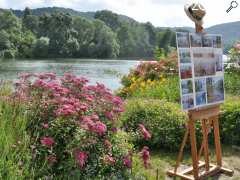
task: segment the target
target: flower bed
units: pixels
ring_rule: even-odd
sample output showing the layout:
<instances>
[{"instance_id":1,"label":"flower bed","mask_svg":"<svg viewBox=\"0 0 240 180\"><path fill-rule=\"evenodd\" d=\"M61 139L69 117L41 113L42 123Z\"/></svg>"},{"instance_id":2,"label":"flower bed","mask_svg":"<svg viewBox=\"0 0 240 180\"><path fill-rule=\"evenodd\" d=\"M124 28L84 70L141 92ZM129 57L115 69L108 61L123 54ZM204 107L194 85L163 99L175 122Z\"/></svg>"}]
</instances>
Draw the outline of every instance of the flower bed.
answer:
<instances>
[{"instance_id":1,"label":"flower bed","mask_svg":"<svg viewBox=\"0 0 240 180\"><path fill-rule=\"evenodd\" d=\"M32 164L32 168L36 169L35 178L47 177L68 178L101 178L105 177L114 178L125 178L130 176L131 160L131 153L134 147L128 141L128 137L126 133L120 130L118 118L123 109L123 103L120 97L112 95L110 91L103 85L99 84L95 85L88 85L86 79L77 77L71 74L67 73L61 78L57 78L55 74L51 73L43 74L22 74L18 83L16 83L16 90L15 95L20 101L26 105L28 119L27 126L27 130L31 138ZM143 158L146 165L147 163L147 148L145 148Z\"/></svg>"}]
</instances>

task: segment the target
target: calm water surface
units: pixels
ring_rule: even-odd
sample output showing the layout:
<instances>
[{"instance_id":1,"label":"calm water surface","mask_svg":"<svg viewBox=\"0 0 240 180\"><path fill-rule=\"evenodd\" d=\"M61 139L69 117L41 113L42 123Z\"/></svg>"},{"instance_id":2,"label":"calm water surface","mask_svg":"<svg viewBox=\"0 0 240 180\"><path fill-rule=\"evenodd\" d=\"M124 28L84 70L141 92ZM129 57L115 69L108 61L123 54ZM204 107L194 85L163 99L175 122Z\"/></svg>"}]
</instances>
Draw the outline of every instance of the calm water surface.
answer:
<instances>
[{"instance_id":1,"label":"calm water surface","mask_svg":"<svg viewBox=\"0 0 240 180\"><path fill-rule=\"evenodd\" d=\"M69 71L73 72L76 75L84 77L90 80L91 84L93 84L97 82L105 84L108 88L112 90L116 90L117 88L121 87L120 80L121 76L128 73L130 69L136 66L140 61L120 60L93 60L71 59L61 59L59 60L4 60L0 61L0 80L16 80L18 76L21 72L32 72L36 73L43 72L55 72L59 75L62 75L64 72Z\"/></svg>"}]
</instances>

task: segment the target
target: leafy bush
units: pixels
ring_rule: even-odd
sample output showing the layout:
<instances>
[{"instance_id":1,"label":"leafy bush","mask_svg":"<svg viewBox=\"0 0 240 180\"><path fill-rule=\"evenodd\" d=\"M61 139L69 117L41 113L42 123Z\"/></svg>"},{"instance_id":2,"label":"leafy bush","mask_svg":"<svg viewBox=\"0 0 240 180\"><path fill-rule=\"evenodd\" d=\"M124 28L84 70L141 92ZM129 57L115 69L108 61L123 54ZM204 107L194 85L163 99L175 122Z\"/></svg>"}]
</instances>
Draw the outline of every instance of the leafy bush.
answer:
<instances>
[{"instance_id":1,"label":"leafy bush","mask_svg":"<svg viewBox=\"0 0 240 180\"><path fill-rule=\"evenodd\" d=\"M146 98L160 99L169 101L170 102L180 102L179 86L179 82L178 78L174 77L170 77L168 78L164 78L160 81L152 81L142 82L139 84L136 83L137 88L133 91L131 96L133 97Z\"/></svg>"},{"instance_id":2,"label":"leafy bush","mask_svg":"<svg viewBox=\"0 0 240 180\"><path fill-rule=\"evenodd\" d=\"M173 86L177 87L176 78L178 74L177 61L177 56L175 52L174 52L164 59L163 59L159 61L153 61L143 62L138 65L135 69L132 69L128 75L122 77L121 83L123 84L123 88L119 90L118 94L122 97L131 97L137 95L135 94L140 94L140 96L148 93L147 97L154 97L156 96L155 92L152 92L153 96L149 95L151 94L151 88L155 89L160 90L160 98L163 98L162 94L163 95L168 99L168 97L164 95L166 92L166 84L168 84L169 85L171 80L175 80ZM176 95L175 99L179 99L178 98L175 92L174 94ZM147 90L146 92L146 88L148 88ZM162 85L163 87L160 86Z\"/></svg>"},{"instance_id":3,"label":"leafy bush","mask_svg":"<svg viewBox=\"0 0 240 180\"><path fill-rule=\"evenodd\" d=\"M240 69L237 67L231 66L227 68L225 68L225 74L224 81L225 89L227 94L238 95L240 95L240 83L239 78L240 80Z\"/></svg>"},{"instance_id":4,"label":"leafy bush","mask_svg":"<svg viewBox=\"0 0 240 180\"><path fill-rule=\"evenodd\" d=\"M49 73L43 74L23 74L20 80L16 85L16 96L28 107L27 115L28 117L27 130L31 138L32 156L32 168L35 169L35 178L57 178L64 179L68 178L83 179L101 178L106 177L119 179L129 177L129 167L125 162L128 157L132 147L128 142L128 138L127 134L118 129L118 116L123 111L122 106L122 100L118 97L114 96L102 85L98 84L95 86L91 85L87 85L87 80L83 78L78 78L71 74L66 74L60 79L56 78L55 74Z\"/></svg>"},{"instance_id":5,"label":"leafy bush","mask_svg":"<svg viewBox=\"0 0 240 180\"><path fill-rule=\"evenodd\" d=\"M237 63L239 66L240 62L240 42L238 42L230 49L229 53L230 57L230 62Z\"/></svg>"},{"instance_id":6,"label":"leafy bush","mask_svg":"<svg viewBox=\"0 0 240 180\"><path fill-rule=\"evenodd\" d=\"M127 102L125 109L127 110L123 114L121 119L127 130L132 136L133 140L136 145L140 145L146 142L150 146L154 148L168 149L174 151L178 150L182 140L185 130L186 114L180 110L179 105L159 100L130 99ZM147 129L152 133L151 141L147 142L143 141L144 140L138 138L138 124L144 124Z\"/></svg>"},{"instance_id":7,"label":"leafy bush","mask_svg":"<svg viewBox=\"0 0 240 180\"><path fill-rule=\"evenodd\" d=\"M240 135L239 131L240 127L240 103L239 98L234 97L234 100L228 101L222 106L223 113L221 114L220 119L220 130L222 142L226 144L238 145L239 147L240 143Z\"/></svg>"}]
</instances>

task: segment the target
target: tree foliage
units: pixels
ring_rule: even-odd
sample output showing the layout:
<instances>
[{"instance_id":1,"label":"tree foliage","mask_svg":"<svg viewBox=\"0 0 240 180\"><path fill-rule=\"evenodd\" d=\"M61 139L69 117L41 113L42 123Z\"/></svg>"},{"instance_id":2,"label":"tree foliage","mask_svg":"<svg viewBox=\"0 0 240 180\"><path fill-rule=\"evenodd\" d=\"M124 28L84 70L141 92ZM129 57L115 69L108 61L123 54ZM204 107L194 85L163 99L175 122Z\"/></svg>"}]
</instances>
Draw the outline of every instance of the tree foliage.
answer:
<instances>
[{"instance_id":1,"label":"tree foliage","mask_svg":"<svg viewBox=\"0 0 240 180\"><path fill-rule=\"evenodd\" d=\"M154 27L151 23L139 23L135 21L106 10L102 11L97 11L93 19L89 19L79 16L74 16L64 12L55 12L50 14L44 13L46 14L33 15L31 9L27 8L26 7L21 18L16 17L11 11L5 10L0 10L0 55L2 55L5 50L12 53L13 57L28 58L70 57L79 58L109 58L126 57L130 58L149 57L153 57L155 50L161 48L166 54L170 52L172 47L176 47L175 40L175 33L169 29L166 30Z\"/></svg>"}]
</instances>

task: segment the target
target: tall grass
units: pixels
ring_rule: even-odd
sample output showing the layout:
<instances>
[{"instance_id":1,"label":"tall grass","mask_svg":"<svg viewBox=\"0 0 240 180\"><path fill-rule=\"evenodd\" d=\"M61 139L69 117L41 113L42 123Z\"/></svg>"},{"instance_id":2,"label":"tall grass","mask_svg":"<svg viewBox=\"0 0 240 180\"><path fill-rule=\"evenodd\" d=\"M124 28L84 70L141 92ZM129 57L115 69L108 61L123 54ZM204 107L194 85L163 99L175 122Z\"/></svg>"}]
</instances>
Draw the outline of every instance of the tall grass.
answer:
<instances>
[{"instance_id":1,"label":"tall grass","mask_svg":"<svg viewBox=\"0 0 240 180\"><path fill-rule=\"evenodd\" d=\"M31 156L29 148L29 138L25 130L26 122L26 118L24 114L25 108L19 103L13 102L2 97L8 95L11 91L11 87L5 85L0 87L0 179L8 180L23 179L31 179L30 170L30 164Z\"/></svg>"}]
</instances>

